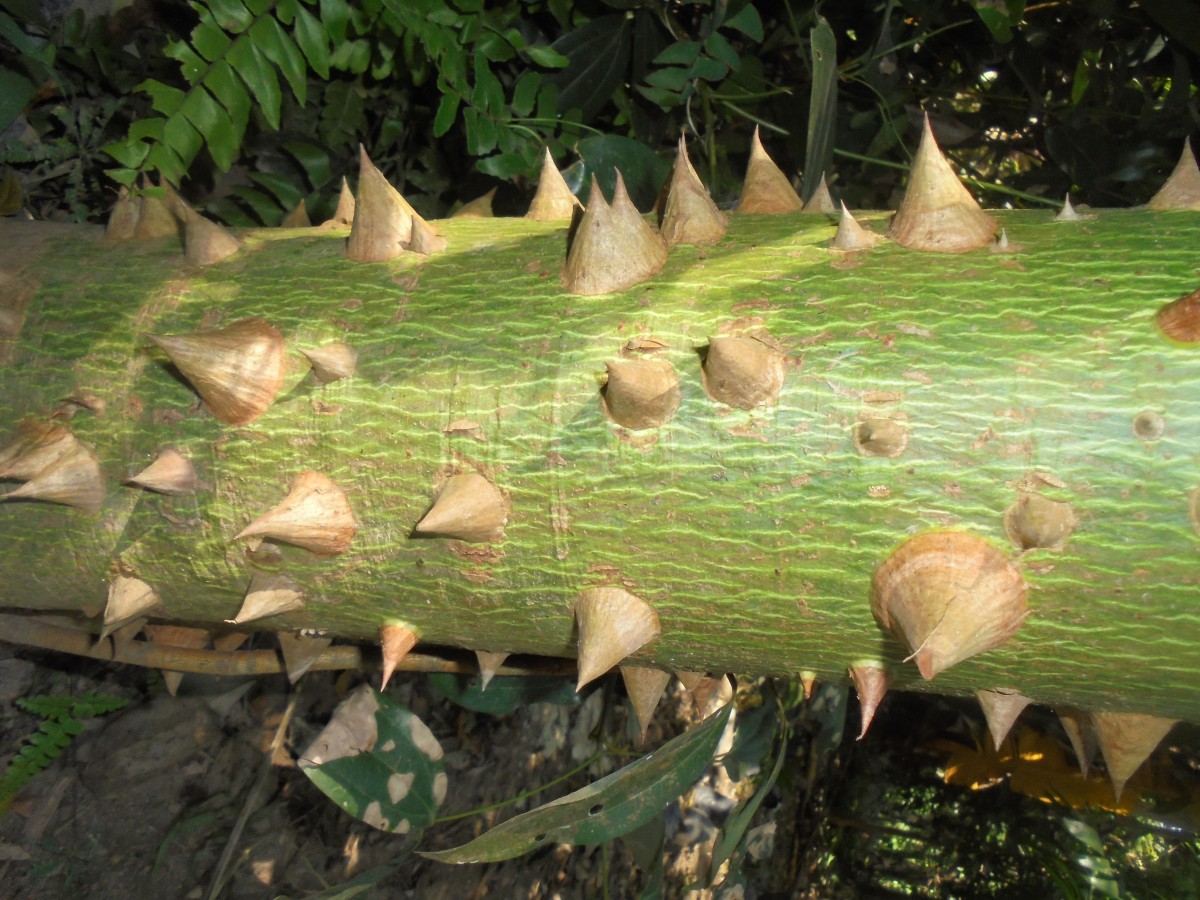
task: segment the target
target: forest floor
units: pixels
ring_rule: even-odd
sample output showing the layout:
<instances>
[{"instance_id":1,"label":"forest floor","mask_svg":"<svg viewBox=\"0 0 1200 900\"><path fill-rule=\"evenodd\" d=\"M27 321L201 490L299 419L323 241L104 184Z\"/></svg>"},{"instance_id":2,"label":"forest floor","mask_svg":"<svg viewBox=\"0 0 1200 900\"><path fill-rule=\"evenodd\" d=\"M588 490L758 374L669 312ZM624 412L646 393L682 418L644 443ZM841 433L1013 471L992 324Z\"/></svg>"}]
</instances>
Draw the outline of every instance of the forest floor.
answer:
<instances>
[{"instance_id":1,"label":"forest floor","mask_svg":"<svg viewBox=\"0 0 1200 900\"><path fill-rule=\"evenodd\" d=\"M0 765L14 754L42 721L14 704L19 697L97 692L127 698L131 705L120 711L85 720L82 731L55 762L24 785L0 823L0 882L7 900L174 898L210 898L216 881L225 898L347 897L465 900L496 898L638 897L647 878L634 861L638 849L621 840L599 847L552 846L505 863L454 866L425 860L412 851L453 848L515 814L573 791L641 754L631 743L609 738L609 747L597 743L597 734L627 734L623 702L605 710L603 690L573 708L536 702L500 718L472 712L447 702L420 674L399 673L388 692L424 720L442 744L450 787L438 822L419 837L382 833L343 813L304 776L293 761L324 726L338 702L364 678L358 673L309 672L293 688L283 676L247 679L186 675L176 697L167 694L159 673L0 644ZM716 767L683 804L687 812L667 817L667 896L738 898L741 890L681 893L679 886L704 882L717 821L733 807L738 788ZM661 704L645 745L649 750L682 730L695 716L691 701L680 691ZM284 749L264 763L291 697L297 700ZM569 776L537 794L530 789ZM245 821L240 837L231 837L240 818Z\"/></svg>"}]
</instances>

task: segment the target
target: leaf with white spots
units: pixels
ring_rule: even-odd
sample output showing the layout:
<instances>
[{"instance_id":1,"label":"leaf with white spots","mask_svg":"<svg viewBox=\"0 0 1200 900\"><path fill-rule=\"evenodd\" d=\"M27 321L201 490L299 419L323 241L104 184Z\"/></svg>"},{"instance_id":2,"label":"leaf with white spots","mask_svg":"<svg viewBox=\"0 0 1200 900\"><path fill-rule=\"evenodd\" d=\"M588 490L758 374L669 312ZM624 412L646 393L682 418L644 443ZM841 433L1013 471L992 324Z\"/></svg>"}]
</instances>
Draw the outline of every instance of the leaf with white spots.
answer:
<instances>
[{"instance_id":1,"label":"leaf with white spots","mask_svg":"<svg viewBox=\"0 0 1200 900\"><path fill-rule=\"evenodd\" d=\"M427 726L418 717L386 695L365 684L339 705L330 721L301 757L299 765L312 782L349 814L381 830L403 834L429 826L445 797L447 786L442 747Z\"/></svg>"},{"instance_id":2,"label":"leaf with white spots","mask_svg":"<svg viewBox=\"0 0 1200 900\"><path fill-rule=\"evenodd\" d=\"M444 851L420 852L423 856L446 863L493 862L513 858L552 843L599 844L629 833L660 813L702 775L713 758L733 707L728 704L699 725L625 767L569 795L512 818L462 846Z\"/></svg>"}]
</instances>

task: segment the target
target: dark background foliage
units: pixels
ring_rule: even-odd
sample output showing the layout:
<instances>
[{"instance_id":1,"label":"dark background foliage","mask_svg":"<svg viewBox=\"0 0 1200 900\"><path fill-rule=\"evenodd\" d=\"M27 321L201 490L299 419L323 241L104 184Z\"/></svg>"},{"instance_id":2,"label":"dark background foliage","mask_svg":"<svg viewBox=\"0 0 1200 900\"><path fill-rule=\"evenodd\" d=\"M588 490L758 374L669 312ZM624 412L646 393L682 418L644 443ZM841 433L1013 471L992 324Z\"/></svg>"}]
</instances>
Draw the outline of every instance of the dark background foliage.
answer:
<instances>
[{"instance_id":1,"label":"dark background foliage","mask_svg":"<svg viewBox=\"0 0 1200 900\"><path fill-rule=\"evenodd\" d=\"M1170 169L1197 119L1195 82L1200 38L1195 0L1040 2L1017 0L861 0L833 3L511 0L501 3L313 0L134 3L108 15L100 7L4 0L0 5L0 163L8 164L8 206L22 205L37 217L101 220L115 195L115 182L153 171L181 184L190 198L234 224L275 223L303 197L323 212L346 174L352 176L361 142L398 187L432 216L499 185L498 212L523 212L544 146L583 190L593 170L607 181L619 166L643 207L651 201L680 129L687 130L698 169L720 203L735 200L754 125L786 172L803 172L803 194L811 193L823 171L852 207L892 207L923 111L932 114L939 139L990 205L1059 201L1066 191L1094 206L1143 203Z\"/></svg>"}]
</instances>

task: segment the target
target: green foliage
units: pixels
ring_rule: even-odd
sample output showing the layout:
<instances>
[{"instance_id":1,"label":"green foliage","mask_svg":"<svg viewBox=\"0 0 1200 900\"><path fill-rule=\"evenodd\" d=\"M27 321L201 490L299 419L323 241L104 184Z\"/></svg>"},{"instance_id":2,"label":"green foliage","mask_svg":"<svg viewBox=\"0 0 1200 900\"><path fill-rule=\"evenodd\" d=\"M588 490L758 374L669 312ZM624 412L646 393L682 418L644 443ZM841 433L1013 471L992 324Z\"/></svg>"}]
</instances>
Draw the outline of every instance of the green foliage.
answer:
<instances>
[{"instance_id":1,"label":"green foliage","mask_svg":"<svg viewBox=\"0 0 1200 900\"><path fill-rule=\"evenodd\" d=\"M77 696L36 696L21 698L16 701L19 707L44 719L38 730L29 736L18 752L9 762L0 778L0 816L7 810L17 792L34 776L48 767L83 729L82 720L116 711L128 705L129 701L123 698L91 692Z\"/></svg>"},{"instance_id":2,"label":"green foliage","mask_svg":"<svg viewBox=\"0 0 1200 900\"><path fill-rule=\"evenodd\" d=\"M450 863L492 862L516 857L550 843L597 844L614 839L646 824L691 785L713 758L718 743L731 714L732 706L727 706L701 724L668 742L663 747L578 791L510 819L471 842L451 850L421 853L429 858Z\"/></svg>"},{"instance_id":3,"label":"green foliage","mask_svg":"<svg viewBox=\"0 0 1200 900\"><path fill-rule=\"evenodd\" d=\"M422 829L431 823L447 791L443 751L426 725L413 713L388 696L365 685L339 706L328 728L313 746L319 746L326 736L336 748L334 757L324 756L319 763L307 757L301 759L301 770L319 789L348 813L379 829L404 834ZM349 735L359 736L369 732L375 739L367 744L345 739Z\"/></svg>"},{"instance_id":4,"label":"green foliage","mask_svg":"<svg viewBox=\"0 0 1200 900\"><path fill-rule=\"evenodd\" d=\"M579 706L580 700L572 678L552 676L495 676L484 690L480 677L442 673L429 675L429 683L443 696L466 709L493 715L506 715L533 703L546 703L568 706Z\"/></svg>"}]
</instances>

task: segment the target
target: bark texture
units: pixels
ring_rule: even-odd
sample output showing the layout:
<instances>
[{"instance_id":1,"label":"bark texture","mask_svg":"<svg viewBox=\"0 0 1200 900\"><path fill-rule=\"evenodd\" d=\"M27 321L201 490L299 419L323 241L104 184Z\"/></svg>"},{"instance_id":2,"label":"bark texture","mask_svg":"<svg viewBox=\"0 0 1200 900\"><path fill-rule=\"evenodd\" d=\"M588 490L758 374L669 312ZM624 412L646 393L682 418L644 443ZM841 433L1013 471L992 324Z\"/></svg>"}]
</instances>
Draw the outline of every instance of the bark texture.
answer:
<instances>
[{"instance_id":1,"label":"bark texture","mask_svg":"<svg viewBox=\"0 0 1200 900\"><path fill-rule=\"evenodd\" d=\"M236 256L202 271L186 264L177 242L109 243L81 229L42 242L17 222L0 226L0 323L0 443L25 419L57 416L98 455L107 483L101 515L29 500L0 503L0 606L99 613L117 572L146 581L163 600L162 619L213 624L235 616L254 574L287 575L305 595L304 608L254 623L273 630L315 628L341 638L375 640L384 621L407 622L426 644L574 657L574 601L585 587L617 585L652 605L663 635L637 653L640 663L675 669L794 674L804 669L844 680L850 664L884 661L897 688L1017 690L1038 702L1200 720L1200 346L1168 341L1155 322L1160 307L1194 290L1200 223L1190 213L1105 212L1091 222L1053 223L1049 212L995 213L1019 253L919 254L888 243L854 256L827 249L835 217L733 216L727 236L714 248L675 247L659 275L621 294L580 298L561 289L565 224L459 219L438 224L448 250L365 265L344 258L345 231L248 231ZM903 539L927 529L966 530L1002 550L1022 571L1031 614L1011 641L925 681L870 613L871 576ZM258 315L284 333L288 362L283 387L263 416L240 428L220 425L147 336L225 326ZM234 541L235 534L282 501L294 476L314 469L344 489L358 526L347 553L327 557L285 544ZM700 369L710 337L747 334L776 342L787 364L778 403L742 411L709 398ZM631 432L607 415L601 393L607 363L641 353L671 363L679 377L680 404L667 424ZM500 542L471 543L414 532L445 478L475 471L494 483L511 505ZM124 484L166 446L185 452L197 468L198 492L175 497ZM359 354L353 376L320 385L300 351L343 340ZM1039 510L1048 521L1013 520L1022 510ZM883 215L859 220L881 232Z\"/></svg>"}]
</instances>

